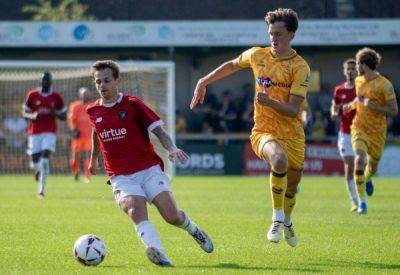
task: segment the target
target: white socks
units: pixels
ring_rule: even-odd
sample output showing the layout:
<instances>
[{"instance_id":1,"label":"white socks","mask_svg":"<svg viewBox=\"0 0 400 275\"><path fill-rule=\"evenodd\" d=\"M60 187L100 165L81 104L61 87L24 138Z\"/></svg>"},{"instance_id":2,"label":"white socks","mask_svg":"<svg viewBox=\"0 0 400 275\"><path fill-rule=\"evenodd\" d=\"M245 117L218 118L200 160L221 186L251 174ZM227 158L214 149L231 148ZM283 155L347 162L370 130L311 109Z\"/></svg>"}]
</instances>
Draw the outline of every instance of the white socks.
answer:
<instances>
[{"instance_id":1,"label":"white socks","mask_svg":"<svg viewBox=\"0 0 400 275\"><path fill-rule=\"evenodd\" d=\"M40 173L39 180L39 186L38 193L40 194L44 194L45 187L47 179L47 175L49 174L49 159L47 158L41 158L39 164L39 169Z\"/></svg>"},{"instance_id":2,"label":"white socks","mask_svg":"<svg viewBox=\"0 0 400 275\"><path fill-rule=\"evenodd\" d=\"M165 254L165 252L163 248L161 243L160 238L157 232L150 221L146 220L143 221L136 225L136 230L139 237L143 243L146 247L146 248L151 246L161 251Z\"/></svg>"},{"instance_id":3,"label":"white socks","mask_svg":"<svg viewBox=\"0 0 400 275\"><path fill-rule=\"evenodd\" d=\"M185 218L185 219L183 223L184 224L177 226L185 230L190 234L194 234L195 233L197 229L197 225L196 225L192 222L191 221L187 215L184 211L181 211L183 214Z\"/></svg>"},{"instance_id":4,"label":"white socks","mask_svg":"<svg viewBox=\"0 0 400 275\"><path fill-rule=\"evenodd\" d=\"M285 217L284 213L284 209L278 210L273 209L272 221L275 222L275 221L284 222Z\"/></svg>"},{"instance_id":5,"label":"white socks","mask_svg":"<svg viewBox=\"0 0 400 275\"><path fill-rule=\"evenodd\" d=\"M350 199L351 199L354 205L358 205L358 197L355 185L354 179L350 179L352 180L347 180L347 187Z\"/></svg>"}]
</instances>

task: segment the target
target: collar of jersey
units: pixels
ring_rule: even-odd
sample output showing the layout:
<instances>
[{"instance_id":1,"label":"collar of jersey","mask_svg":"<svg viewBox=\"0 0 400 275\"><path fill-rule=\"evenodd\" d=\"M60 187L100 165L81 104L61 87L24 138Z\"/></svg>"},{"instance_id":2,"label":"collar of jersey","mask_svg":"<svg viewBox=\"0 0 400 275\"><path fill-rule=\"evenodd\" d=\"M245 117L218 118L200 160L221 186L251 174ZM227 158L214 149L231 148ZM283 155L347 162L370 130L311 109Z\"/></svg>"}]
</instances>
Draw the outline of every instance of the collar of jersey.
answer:
<instances>
[{"instance_id":1,"label":"collar of jersey","mask_svg":"<svg viewBox=\"0 0 400 275\"><path fill-rule=\"evenodd\" d=\"M122 93L118 93L118 97L116 101L111 103L104 103L102 99L100 99L100 105L106 107L110 108L116 105L116 104L121 102L122 100L123 95Z\"/></svg>"},{"instance_id":2,"label":"collar of jersey","mask_svg":"<svg viewBox=\"0 0 400 275\"><path fill-rule=\"evenodd\" d=\"M53 89L51 85L50 87L50 92L48 93L43 93L42 91L42 87L39 87L38 90L40 95L46 97L52 94L53 93Z\"/></svg>"},{"instance_id":3,"label":"collar of jersey","mask_svg":"<svg viewBox=\"0 0 400 275\"><path fill-rule=\"evenodd\" d=\"M294 58L297 54L298 53L294 50L293 49L294 53L286 57L279 57L273 54L272 50L270 48L270 55L271 55L273 59L280 60L288 60Z\"/></svg>"},{"instance_id":4,"label":"collar of jersey","mask_svg":"<svg viewBox=\"0 0 400 275\"><path fill-rule=\"evenodd\" d=\"M371 79L367 79L365 76L365 75L360 76L362 77L362 81L364 82L368 82L373 81L377 79L381 76L379 72L375 72L377 73L376 77L375 77Z\"/></svg>"}]
</instances>

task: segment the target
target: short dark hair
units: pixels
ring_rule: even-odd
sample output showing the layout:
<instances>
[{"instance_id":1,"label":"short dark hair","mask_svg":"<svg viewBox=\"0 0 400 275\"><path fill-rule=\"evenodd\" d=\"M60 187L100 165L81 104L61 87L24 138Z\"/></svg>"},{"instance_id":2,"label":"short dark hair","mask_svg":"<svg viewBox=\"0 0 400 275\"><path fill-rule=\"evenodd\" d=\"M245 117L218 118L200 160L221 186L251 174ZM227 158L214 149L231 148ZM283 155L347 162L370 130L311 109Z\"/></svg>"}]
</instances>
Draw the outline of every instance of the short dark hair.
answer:
<instances>
[{"instance_id":1,"label":"short dark hair","mask_svg":"<svg viewBox=\"0 0 400 275\"><path fill-rule=\"evenodd\" d=\"M275 23L276 22L284 22L287 30L294 33L297 31L298 27L298 18L297 13L293 10L289 8L280 8L273 11L268 11L264 19L267 24L270 25Z\"/></svg>"},{"instance_id":2,"label":"short dark hair","mask_svg":"<svg viewBox=\"0 0 400 275\"><path fill-rule=\"evenodd\" d=\"M350 58L346 59L343 63L343 67L345 65L352 64L356 65L356 60L353 58Z\"/></svg>"},{"instance_id":3,"label":"short dark hair","mask_svg":"<svg viewBox=\"0 0 400 275\"><path fill-rule=\"evenodd\" d=\"M375 70L378 66L380 63L381 59L381 55L371 48L365 47L357 52L356 57L357 62L361 63L359 64L364 64L368 66L371 70Z\"/></svg>"},{"instance_id":4,"label":"short dark hair","mask_svg":"<svg viewBox=\"0 0 400 275\"><path fill-rule=\"evenodd\" d=\"M91 70L92 74L93 74L97 71L103 70L108 68L112 70L112 74L115 80L116 79L120 77L120 68L118 64L115 61L111 60L99 60L101 61L97 61L92 65Z\"/></svg>"}]
</instances>

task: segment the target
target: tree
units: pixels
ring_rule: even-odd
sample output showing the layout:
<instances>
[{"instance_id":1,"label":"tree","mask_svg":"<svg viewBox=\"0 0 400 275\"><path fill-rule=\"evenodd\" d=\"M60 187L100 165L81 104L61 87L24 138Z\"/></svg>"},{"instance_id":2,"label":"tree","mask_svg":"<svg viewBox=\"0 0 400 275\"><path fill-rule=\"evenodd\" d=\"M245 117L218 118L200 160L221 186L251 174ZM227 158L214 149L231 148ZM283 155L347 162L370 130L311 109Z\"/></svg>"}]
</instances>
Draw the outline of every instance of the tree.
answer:
<instances>
[{"instance_id":1,"label":"tree","mask_svg":"<svg viewBox=\"0 0 400 275\"><path fill-rule=\"evenodd\" d=\"M26 5L22 7L22 12L27 13L32 13L33 15L32 19L35 21L89 21L96 20L94 16L85 14L89 6L78 3L79 0L60 0L59 4L55 6L52 5L51 0L38 0L37 5Z\"/></svg>"}]
</instances>

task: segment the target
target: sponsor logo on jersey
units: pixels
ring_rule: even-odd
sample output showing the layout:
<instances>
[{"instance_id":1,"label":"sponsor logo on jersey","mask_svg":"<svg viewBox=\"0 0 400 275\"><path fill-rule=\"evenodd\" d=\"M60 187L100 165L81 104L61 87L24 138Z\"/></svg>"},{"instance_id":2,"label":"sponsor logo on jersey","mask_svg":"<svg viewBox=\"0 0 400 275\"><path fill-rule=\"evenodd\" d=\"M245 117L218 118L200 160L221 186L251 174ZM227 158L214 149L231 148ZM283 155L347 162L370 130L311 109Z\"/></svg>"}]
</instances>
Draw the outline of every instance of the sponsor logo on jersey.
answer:
<instances>
[{"instance_id":1,"label":"sponsor logo on jersey","mask_svg":"<svg viewBox=\"0 0 400 275\"><path fill-rule=\"evenodd\" d=\"M263 76L260 76L256 78L257 84L264 87L266 89L272 86L274 86L284 88L290 88L292 84L288 83L276 82L272 80L271 79L271 78Z\"/></svg>"},{"instance_id":2,"label":"sponsor logo on jersey","mask_svg":"<svg viewBox=\"0 0 400 275\"><path fill-rule=\"evenodd\" d=\"M107 141L116 140L123 138L124 138L127 133L127 129L126 128L122 128L114 129L110 128L112 129L105 129L99 133L99 134L103 141Z\"/></svg>"}]
</instances>

